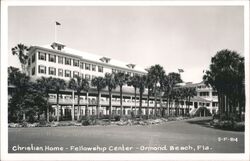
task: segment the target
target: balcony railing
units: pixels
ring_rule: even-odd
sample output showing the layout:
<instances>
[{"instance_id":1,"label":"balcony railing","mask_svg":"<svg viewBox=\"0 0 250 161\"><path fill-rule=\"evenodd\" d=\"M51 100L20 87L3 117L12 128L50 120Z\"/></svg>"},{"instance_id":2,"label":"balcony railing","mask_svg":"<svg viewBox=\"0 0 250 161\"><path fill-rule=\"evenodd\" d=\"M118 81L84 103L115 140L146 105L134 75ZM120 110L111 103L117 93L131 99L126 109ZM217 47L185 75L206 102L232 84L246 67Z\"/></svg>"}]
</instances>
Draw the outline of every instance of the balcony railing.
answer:
<instances>
[{"instance_id":1,"label":"balcony railing","mask_svg":"<svg viewBox=\"0 0 250 161\"><path fill-rule=\"evenodd\" d=\"M95 100L83 100L81 99L79 103L81 104L79 105L86 105L88 102L88 105L97 105L97 101ZM59 99L59 104L73 105L71 104L73 104L73 100L71 99ZM133 101L123 101L123 106L135 106L135 102ZM100 100L100 105L107 106L109 105L109 100ZM112 106L120 106L120 101L118 100L112 100ZM55 104L56 104L56 98L50 98L49 101L50 103ZM147 103L148 104L145 100L142 104L143 107L147 107ZM150 102L149 105L149 107L154 107L154 102ZM76 98L74 101L75 106L76 104L77 106L78 101ZM136 106L139 107L139 101L136 101ZM166 106L166 103L162 103L163 106ZM160 107L160 104L157 104L157 107Z\"/></svg>"}]
</instances>

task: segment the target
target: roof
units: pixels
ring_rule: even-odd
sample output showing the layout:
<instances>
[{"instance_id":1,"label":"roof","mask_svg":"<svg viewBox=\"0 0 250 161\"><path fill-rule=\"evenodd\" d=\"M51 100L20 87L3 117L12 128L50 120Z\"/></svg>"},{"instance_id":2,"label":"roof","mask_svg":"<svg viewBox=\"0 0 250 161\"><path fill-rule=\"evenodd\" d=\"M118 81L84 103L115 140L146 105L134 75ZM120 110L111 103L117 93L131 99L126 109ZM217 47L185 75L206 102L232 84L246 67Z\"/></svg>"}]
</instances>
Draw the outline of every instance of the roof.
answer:
<instances>
[{"instance_id":1,"label":"roof","mask_svg":"<svg viewBox=\"0 0 250 161\"><path fill-rule=\"evenodd\" d=\"M198 96L193 96L195 97L191 98L191 101L198 102L202 102L208 103L212 102L208 100Z\"/></svg>"},{"instance_id":2,"label":"roof","mask_svg":"<svg viewBox=\"0 0 250 161\"><path fill-rule=\"evenodd\" d=\"M60 52L65 54L69 54L73 56L80 57L85 60L94 61L94 62L103 63L101 60L103 58L109 58L106 56L102 56L94 54L87 52L85 52L74 49L68 47L64 47L61 51L53 49L51 46L52 45L50 45L39 46L50 50L55 50L53 51ZM132 63L118 61L120 60L113 59L111 58L109 62L107 64L122 68L131 70L127 65ZM135 65L135 66L132 70L134 70L140 72L146 73L146 70L144 68L137 65Z\"/></svg>"},{"instance_id":3,"label":"roof","mask_svg":"<svg viewBox=\"0 0 250 161\"><path fill-rule=\"evenodd\" d=\"M181 85L183 87L196 87L200 85L205 85L204 82L205 81L202 81L198 83L188 83L184 84L182 83L178 84Z\"/></svg>"}]
</instances>

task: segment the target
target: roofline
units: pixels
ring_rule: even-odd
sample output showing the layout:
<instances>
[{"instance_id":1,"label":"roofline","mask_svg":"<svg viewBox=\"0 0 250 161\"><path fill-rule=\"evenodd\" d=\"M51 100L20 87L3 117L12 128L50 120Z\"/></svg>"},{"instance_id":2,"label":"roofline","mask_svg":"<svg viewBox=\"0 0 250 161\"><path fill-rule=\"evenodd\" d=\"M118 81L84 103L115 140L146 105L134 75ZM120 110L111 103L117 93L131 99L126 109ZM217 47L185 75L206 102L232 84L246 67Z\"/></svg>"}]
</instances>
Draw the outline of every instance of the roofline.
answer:
<instances>
[{"instance_id":1,"label":"roofline","mask_svg":"<svg viewBox=\"0 0 250 161\"><path fill-rule=\"evenodd\" d=\"M112 64L108 64L100 62L98 62L91 60L85 59L81 56L80 56L73 54L65 52L55 50L46 48L45 47L37 46L31 46L32 50L28 53L33 53L31 52L38 50L36 49L45 50L51 52L56 52L57 54L61 54L66 56L78 58L78 59L89 62L96 64L101 64L99 65L107 66L113 68L111 67L119 68L125 70L132 71L130 72L135 72L143 74L144 74L148 73L146 71L144 72L133 69L127 68L122 67L113 65Z\"/></svg>"}]
</instances>

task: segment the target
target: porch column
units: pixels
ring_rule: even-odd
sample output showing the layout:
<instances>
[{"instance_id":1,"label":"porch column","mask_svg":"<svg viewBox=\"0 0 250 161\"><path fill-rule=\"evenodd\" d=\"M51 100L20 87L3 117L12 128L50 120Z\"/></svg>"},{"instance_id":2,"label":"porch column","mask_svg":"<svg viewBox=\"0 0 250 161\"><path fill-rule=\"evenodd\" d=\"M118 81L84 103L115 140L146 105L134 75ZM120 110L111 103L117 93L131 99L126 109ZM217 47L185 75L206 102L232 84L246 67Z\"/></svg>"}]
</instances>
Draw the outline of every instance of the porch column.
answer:
<instances>
[{"instance_id":1,"label":"porch column","mask_svg":"<svg viewBox=\"0 0 250 161\"><path fill-rule=\"evenodd\" d=\"M74 89L72 92L72 110L71 111L72 121L74 121L74 115L75 111L74 104Z\"/></svg>"}]
</instances>

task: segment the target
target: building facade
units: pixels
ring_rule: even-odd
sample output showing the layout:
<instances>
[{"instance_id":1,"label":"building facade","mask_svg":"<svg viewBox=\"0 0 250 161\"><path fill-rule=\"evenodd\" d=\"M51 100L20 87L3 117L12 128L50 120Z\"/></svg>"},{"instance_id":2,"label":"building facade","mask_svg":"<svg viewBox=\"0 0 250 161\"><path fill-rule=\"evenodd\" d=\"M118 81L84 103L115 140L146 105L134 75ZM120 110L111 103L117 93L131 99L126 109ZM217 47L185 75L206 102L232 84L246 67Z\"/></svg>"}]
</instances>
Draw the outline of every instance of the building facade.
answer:
<instances>
[{"instance_id":1,"label":"building facade","mask_svg":"<svg viewBox=\"0 0 250 161\"><path fill-rule=\"evenodd\" d=\"M33 46L29 49L27 70L30 77L36 79L42 77L54 77L63 79L67 81L77 76L90 80L99 76L104 77L105 73L113 73L122 72L131 76L136 75L143 75L147 73L143 68L131 63L125 63L108 57L100 56L72 49L67 47L61 43L55 42L50 45L42 46ZM120 104L120 95L118 87L112 91L112 105L111 109L113 115L119 115L121 112L125 115L130 115L132 111L135 115L138 114L139 100L139 96L135 97L134 94L134 88L126 85L123 88L123 111L121 111ZM211 113L215 113L218 105L218 101L215 94L211 88L204 85L204 83L200 83L196 84L187 84L183 86L192 86L196 87L198 95L192 98L189 108L190 114L195 114L200 107L206 107ZM76 118L77 112L77 98L72 90L68 89L61 91L59 102L61 108L57 109L56 106L56 94L51 91L49 100L54 110L52 115L56 116L59 112L63 115L64 119L69 119ZM85 115L85 109L87 108L88 114L93 115L97 115L97 92L95 88L91 87L88 93L82 92L80 98L80 115ZM109 100L107 89L103 89L101 94L99 114L104 115L108 114ZM154 97L147 101L147 88L143 94L142 105L142 113L146 115L146 110L148 109L149 114L154 114ZM167 111L167 102L163 99L162 103L158 98L157 105L158 110L162 107ZM170 108L170 112L175 113L176 110L180 111L184 114L184 104L188 101L183 100L183 104L178 108Z\"/></svg>"}]
</instances>

